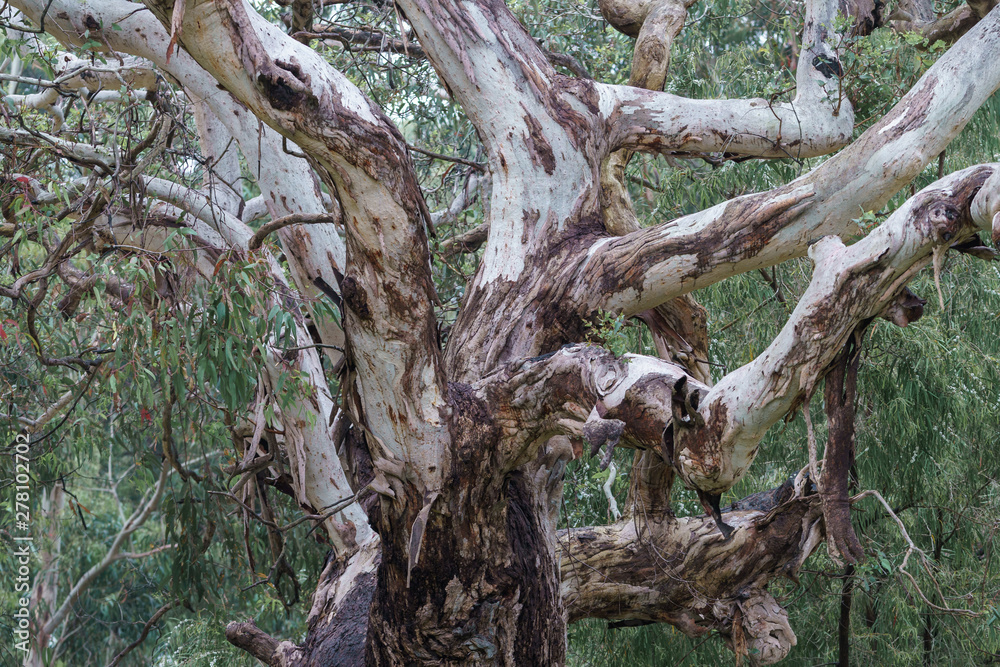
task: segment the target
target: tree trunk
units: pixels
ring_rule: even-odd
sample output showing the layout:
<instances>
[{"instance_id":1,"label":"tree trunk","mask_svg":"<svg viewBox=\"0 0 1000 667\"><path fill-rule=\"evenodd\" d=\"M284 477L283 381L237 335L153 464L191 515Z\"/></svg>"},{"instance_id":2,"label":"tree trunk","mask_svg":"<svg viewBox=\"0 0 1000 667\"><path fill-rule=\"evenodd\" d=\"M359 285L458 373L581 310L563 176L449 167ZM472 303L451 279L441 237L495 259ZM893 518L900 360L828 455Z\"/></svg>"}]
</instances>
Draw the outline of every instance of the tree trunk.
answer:
<instances>
[{"instance_id":1,"label":"tree trunk","mask_svg":"<svg viewBox=\"0 0 1000 667\"><path fill-rule=\"evenodd\" d=\"M43 667L42 651L48 649L50 636L45 630L48 621L59 605L59 590L61 543L61 520L66 501L65 489L61 483L56 482L48 489L43 490L41 505L41 514L48 528L46 538L50 546L39 554L40 569L35 581L35 586L31 596L31 605L35 619L34 646L24 667Z\"/></svg>"},{"instance_id":2,"label":"tree trunk","mask_svg":"<svg viewBox=\"0 0 1000 667\"><path fill-rule=\"evenodd\" d=\"M426 664L431 665L559 665L565 660L565 626L556 567L534 510L524 474L514 472L502 487L468 494L469 502L454 502L449 508L438 507L424 531L420 560L407 577L410 552L389 545L408 543L402 538L385 541L370 618L366 656L368 665ZM454 480L472 490L472 480ZM460 524L451 517L462 517Z\"/></svg>"}]
</instances>

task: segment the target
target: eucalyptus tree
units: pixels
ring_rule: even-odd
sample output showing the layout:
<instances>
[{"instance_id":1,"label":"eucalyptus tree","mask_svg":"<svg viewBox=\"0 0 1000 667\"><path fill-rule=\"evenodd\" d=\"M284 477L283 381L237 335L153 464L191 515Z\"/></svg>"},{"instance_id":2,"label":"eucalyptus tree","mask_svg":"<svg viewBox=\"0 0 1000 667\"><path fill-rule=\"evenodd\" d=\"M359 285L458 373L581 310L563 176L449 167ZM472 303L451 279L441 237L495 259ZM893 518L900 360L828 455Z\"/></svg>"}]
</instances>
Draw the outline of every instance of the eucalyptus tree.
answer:
<instances>
[{"instance_id":1,"label":"eucalyptus tree","mask_svg":"<svg viewBox=\"0 0 1000 667\"><path fill-rule=\"evenodd\" d=\"M692 99L664 92L672 50L692 3L676 0L601 0L603 20L636 40L628 85L596 81L577 59L539 44L508 6L496 0L403 0L382 9L377 28L338 22L340 3L291 0L283 17L267 4L228 0L10 0L8 27L24 59L48 39L91 56L58 53L47 80L12 71L5 80L37 90L5 97L18 114L0 132L21 170L11 174L3 233L32 265L0 286L41 364L112 384L129 343L114 323L117 309L146 312L149 332L133 332L162 354L145 393L159 414L154 491L143 498L95 569L123 557L122 544L150 517L171 479L210 486L249 520L266 525L273 559L269 581L291 568L264 488L285 492L324 531L329 547L302 641L273 638L248 621L229 624L227 639L267 664L563 664L567 623L587 618L671 624L692 637L718 630L736 653L767 664L783 659L796 641L789 616L767 589L776 576L793 576L825 539L831 559L851 564L865 557L850 520L858 351L866 326L878 316L904 327L921 316L925 302L906 286L927 265L938 275L949 248L990 259L979 232L1000 241L1000 171L994 163L967 166L915 192L874 228L859 228L938 157L1000 85L1000 12L980 2L938 19L921 2L900 5L895 22L951 46L876 120L858 119L843 86L845 45L884 24L881 5L807 0L801 30L790 40L795 85L767 97ZM712 381L705 311L691 294L721 281L808 255L814 269L809 283L781 331L752 361ZM835 154L809 171L685 215L640 223L629 189L629 166L640 153L664 156L673 164L805 159ZM396 59L429 62L425 86L468 120L481 156L451 157L409 145L399 108L385 109L359 87L369 74L395 91L394 75L336 69L323 51L331 41ZM811 429L800 473L784 485L721 510L719 497L745 477L769 428L808 404L823 379L829 433L823 458ZM558 531L564 468L574 458L598 455L607 466L618 447L635 450L624 515L607 524ZM223 484L207 454L184 461L179 411L197 403L218 410L237 452ZM81 326L56 357L35 321L48 295L69 318L84 297L112 310L101 327ZM146 137L115 124L66 126L66 98L146 112ZM429 154L465 170L453 199L432 213L414 159ZM616 355L604 334L615 317L644 321L658 353ZM242 346L204 332L198 341L180 341L179 334L235 314L245 322ZM87 572L38 627L52 636L99 570ZM696 492L706 514L678 518L670 505L675 481ZM437 238L478 196L481 225L446 240ZM231 275L233 292L211 302L191 297L221 274ZM477 251L471 275L441 280L450 256ZM197 151L174 148L186 128L177 108L192 110ZM210 533L190 542L184 557L201 557L213 539ZM45 154L73 168L33 174ZM104 257L126 255L132 268L101 269ZM202 182L186 179L195 152ZM23 416L29 434L45 424Z\"/></svg>"}]
</instances>

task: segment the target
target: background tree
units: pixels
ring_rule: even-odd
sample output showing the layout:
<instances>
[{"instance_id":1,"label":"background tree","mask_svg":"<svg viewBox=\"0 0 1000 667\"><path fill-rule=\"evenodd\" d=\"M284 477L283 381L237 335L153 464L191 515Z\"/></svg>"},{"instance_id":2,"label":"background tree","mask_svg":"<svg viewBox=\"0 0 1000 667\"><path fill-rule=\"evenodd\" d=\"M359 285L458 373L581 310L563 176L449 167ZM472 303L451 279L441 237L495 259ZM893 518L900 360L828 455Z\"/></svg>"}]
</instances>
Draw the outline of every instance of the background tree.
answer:
<instances>
[{"instance_id":1,"label":"background tree","mask_svg":"<svg viewBox=\"0 0 1000 667\"><path fill-rule=\"evenodd\" d=\"M233 622L227 640L268 664L552 664L585 660L597 646L633 662L637 650L683 658L691 648L657 630L616 628L664 622L697 639L715 629L736 654L760 662L780 661L797 641L782 601L808 600L803 617L840 619L807 625L805 658L836 651L839 660L934 659L955 649L972 663L997 653L995 579L989 575L996 518L996 270L979 262L942 275L947 249L991 260L976 232L1000 237L1000 177L991 162L997 155L1000 17L990 4L963 5L938 16L924 4L688 5L683 2L504 5L496 2L290 3L15 0L6 14L3 230L6 433L31 435L41 575L33 592L35 664L51 664L84 648L92 662L205 660L223 620L249 613L270 626ZM926 305L906 285L930 264L913 289L932 296L933 320L901 334ZM566 621L611 620L617 640L591 621L574 626L567 655ZM835 568L835 610L818 591ZM98 626L113 635L106 648L88 641ZM862 500L861 543L848 512ZM804 593L776 582L808 576ZM802 566L825 538L828 552ZM723 492L746 498L724 509Z\"/></svg>"}]
</instances>

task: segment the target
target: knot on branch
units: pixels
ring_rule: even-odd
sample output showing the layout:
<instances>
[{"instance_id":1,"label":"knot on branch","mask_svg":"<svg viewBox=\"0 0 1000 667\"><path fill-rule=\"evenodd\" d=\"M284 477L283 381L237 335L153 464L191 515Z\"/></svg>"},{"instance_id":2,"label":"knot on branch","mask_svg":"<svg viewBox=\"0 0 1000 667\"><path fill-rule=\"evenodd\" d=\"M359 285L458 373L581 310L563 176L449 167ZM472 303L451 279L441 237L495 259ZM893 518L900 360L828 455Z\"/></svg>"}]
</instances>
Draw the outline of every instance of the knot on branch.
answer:
<instances>
[{"instance_id":1,"label":"knot on branch","mask_svg":"<svg viewBox=\"0 0 1000 667\"><path fill-rule=\"evenodd\" d=\"M764 665L774 664L785 658L792 647L796 645L797 639L788 621L788 614L767 591L755 591L748 599L735 603L730 646L738 656L751 655L754 663Z\"/></svg>"},{"instance_id":2,"label":"knot on branch","mask_svg":"<svg viewBox=\"0 0 1000 667\"><path fill-rule=\"evenodd\" d=\"M583 431L585 437L591 446L590 455L595 456L602 446L606 448L600 464L600 469L605 470L610 464L614 448L618 443L625 429L625 422L617 419L605 419L598 417L593 417L584 424Z\"/></svg>"},{"instance_id":3,"label":"knot on branch","mask_svg":"<svg viewBox=\"0 0 1000 667\"><path fill-rule=\"evenodd\" d=\"M617 388L628 375L628 369L627 364L605 354L603 349L594 346L593 350L596 354L590 357L591 371L589 375L593 384L593 391L599 398L603 398L614 392Z\"/></svg>"},{"instance_id":4,"label":"knot on branch","mask_svg":"<svg viewBox=\"0 0 1000 667\"><path fill-rule=\"evenodd\" d=\"M947 202L941 202L939 201L930 207L926 214L927 220L939 240L946 243L952 240L958 234L962 216L958 208Z\"/></svg>"},{"instance_id":5,"label":"knot on branch","mask_svg":"<svg viewBox=\"0 0 1000 667\"><path fill-rule=\"evenodd\" d=\"M922 317L926 301L915 294L908 288L904 288L879 316L902 328L918 320Z\"/></svg>"}]
</instances>

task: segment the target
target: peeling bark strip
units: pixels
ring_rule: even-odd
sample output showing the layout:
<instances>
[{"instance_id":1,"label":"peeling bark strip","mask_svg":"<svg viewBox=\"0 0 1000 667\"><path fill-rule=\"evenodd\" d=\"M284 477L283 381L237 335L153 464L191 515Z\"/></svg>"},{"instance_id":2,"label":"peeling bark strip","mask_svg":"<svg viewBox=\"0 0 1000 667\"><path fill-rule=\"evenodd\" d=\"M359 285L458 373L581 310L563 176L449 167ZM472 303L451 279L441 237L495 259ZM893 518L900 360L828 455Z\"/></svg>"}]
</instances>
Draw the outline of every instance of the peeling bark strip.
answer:
<instances>
[{"instance_id":1,"label":"peeling bark strip","mask_svg":"<svg viewBox=\"0 0 1000 667\"><path fill-rule=\"evenodd\" d=\"M866 323L862 323L853 333L826 378L824 398L828 420L828 439L824 457L825 461L819 483L827 537L827 542L831 555L853 565L864 560L864 551L851 525L849 498L849 477L855 461L855 408L858 366L860 361L860 344Z\"/></svg>"}]
</instances>

